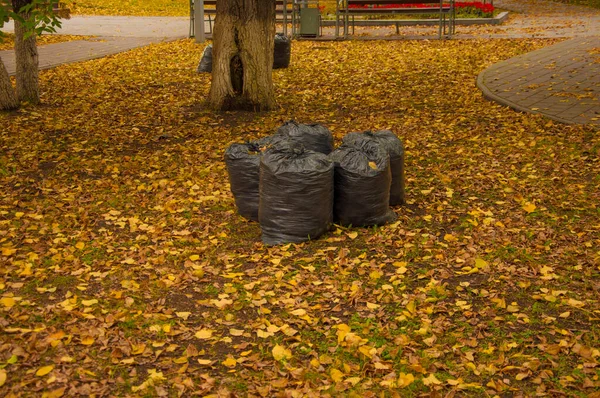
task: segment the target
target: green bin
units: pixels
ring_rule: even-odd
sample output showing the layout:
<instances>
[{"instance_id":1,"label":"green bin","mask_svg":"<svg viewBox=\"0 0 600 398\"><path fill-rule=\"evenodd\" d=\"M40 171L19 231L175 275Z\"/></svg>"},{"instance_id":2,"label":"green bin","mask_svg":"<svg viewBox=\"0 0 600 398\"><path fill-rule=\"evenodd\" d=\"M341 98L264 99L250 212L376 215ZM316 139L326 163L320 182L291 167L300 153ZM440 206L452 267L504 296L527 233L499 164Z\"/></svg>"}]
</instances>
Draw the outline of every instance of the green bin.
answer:
<instances>
[{"instance_id":1,"label":"green bin","mask_svg":"<svg viewBox=\"0 0 600 398\"><path fill-rule=\"evenodd\" d=\"M299 36L308 36L315 37L319 35L320 25L320 13L318 8L304 7L300 9L300 27Z\"/></svg>"}]
</instances>

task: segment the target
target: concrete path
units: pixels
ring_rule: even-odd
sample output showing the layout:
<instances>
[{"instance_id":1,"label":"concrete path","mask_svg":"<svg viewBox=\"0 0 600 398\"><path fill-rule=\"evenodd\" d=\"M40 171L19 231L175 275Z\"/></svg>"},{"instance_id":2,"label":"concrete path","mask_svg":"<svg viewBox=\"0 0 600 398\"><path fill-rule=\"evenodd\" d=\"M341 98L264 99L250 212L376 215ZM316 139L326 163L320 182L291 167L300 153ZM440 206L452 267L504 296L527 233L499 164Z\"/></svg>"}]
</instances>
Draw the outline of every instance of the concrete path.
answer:
<instances>
[{"instance_id":1,"label":"concrete path","mask_svg":"<svg viewBox=\"0 0 600 398\"><path fill-rule=\"evenodd\" d=\"M600 127L600 36L573 39L501 62L492 66L479 75L477 84L487 98L521 111L541 114L555 120L566 123L590 124Z\"/></svg>"},{"instance_id":2,"label":"concrete path","mask_svg":"<svg viewBox=\"0 0 600 398\"><path fill-rule=\"evenodd\" d=\"M70 63L100 58L162 41L156 38L149 37L102 37L89 40L79 40L54 44L45 46L40 46L38 49L40 69L49 69L66 63ZM16 71L14 51L0 51L0 55L10 76L14 75Z\"/></svg>"},{"instance_id":3,"label":"concrete path","mask_svg":"<svg viewBox=\"0 0 600 398\"><path fill-rule=\"evenodd\" d=\"M496 0L495 5L518 13L504 27L507 37L538 37L542 38L569 37L573 39L501 62L490 67L478 76L477 84L487 98L520 111L541 114L551 119L565 123L574 123L587 124L600 128L600 35L600 10L581 6L574 6L538 0Z\"/></svg>"},{"instance_id":4,"label":"concrete path","mask_svg":"<svg viewBox=\"0 0 600 398\"><path fill-rule=\"evenodd\" d=\"M188 37L189 33L189 18L181 17L128 17L116 16L112 17L98 16L75 16L68 20L64 20L58 34L96 36L95 39L74 41L41 46L38 48L40 69L48 69L66 63L70 63L99 58L155 43L175 40ZM0 56L11 76L15 73L14 51L0 51ZM14 28L11 23L5 25L4 31L12 32Z\"/></svg>"}]
</instances>

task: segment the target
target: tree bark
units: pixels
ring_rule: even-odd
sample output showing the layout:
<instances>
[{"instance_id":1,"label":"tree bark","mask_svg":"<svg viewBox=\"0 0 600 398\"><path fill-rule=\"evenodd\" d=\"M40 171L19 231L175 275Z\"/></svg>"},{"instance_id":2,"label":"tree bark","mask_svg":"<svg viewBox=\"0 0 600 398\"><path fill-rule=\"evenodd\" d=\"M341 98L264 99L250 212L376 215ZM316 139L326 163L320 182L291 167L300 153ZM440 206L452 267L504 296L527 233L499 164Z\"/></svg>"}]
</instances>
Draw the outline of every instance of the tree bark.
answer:
<instances>
[{"instance_id":1,"label":"tree bark","mask_svg":"<svg viewBox=\"0 0 600 398\"><path fill-rule=\"evenodd\" d=\"M8 73L2 60L0 58L0 110L10 110L17 109L19 106L15 92L10 80Z\"/></svg>"},{"instance_id":2,"label":"tree bark","mask_svg":"<svg viewBox=\"0 0 600 398\"><path fill-rule=\"evenodd\" d=\"M272 77L272 72L275 28L275 0L218 0L213 38L214 43L213 52L213 64L212 81L209 97L209 103L215 110L250 110L254 111L269 110L275 106L275 98Z\"/></svg>"},{"instance_id":3,"label":"tree bark","mask_svg":"<svg viewBox=\"0 0 600 398\"><path fill-rule=\"evenodd\" d=\"M15 20L14 26L15 34L16 75L16 90L19 101L26 101L35 104L40 103L39 84L39 75L38 70L39 64L35 33L25 39L26 29L21 22ZM23 19L27 19L27 15L22 15Z\"/></svg>"}]
</instances>

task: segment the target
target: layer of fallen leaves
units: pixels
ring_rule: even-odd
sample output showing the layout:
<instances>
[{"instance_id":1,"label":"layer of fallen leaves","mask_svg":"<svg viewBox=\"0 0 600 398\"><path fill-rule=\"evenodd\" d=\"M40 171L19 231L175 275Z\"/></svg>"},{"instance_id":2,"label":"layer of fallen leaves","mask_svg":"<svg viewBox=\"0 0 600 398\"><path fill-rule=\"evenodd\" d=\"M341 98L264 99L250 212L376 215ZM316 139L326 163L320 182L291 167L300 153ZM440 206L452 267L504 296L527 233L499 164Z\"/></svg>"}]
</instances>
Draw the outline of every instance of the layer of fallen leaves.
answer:
<instances>
[{"instance_id":1,"label":"layer of fallen leaves","mask_svg":"<svg viewBox=\"0 0 600 398\"><path fill-rule=\"evenodd\" d=\"M71 65L40 73L44 105L0 116L0 325L0 392L1 396L39 395L50 397L83 395L216 396L404 396L598 396L600 389L600 250L600 138L593 128L557 124L539 116L517 113L483 99L474 82L478 73L495 62L547 45L552 41L472 41L294 42L291 68L273 72L279 109L270 113L211 113L201 105L209 89L210 75L194 73L203 48L188 41L157 45L104 59ZM338 140L349 131L390 128L405 142L408 205L396 208L398 222L384 227L347 230L338 226L319 240L303 244L266 247L260 242L260 227L237 216L222 159L227 144L266 135L288 118L325 123Z\"/></svg>"},{"instance_id":2,"label":"layer of fallen leaves","mask_svg":"<svg viewBox=\"0 0 600 398\"><path fill-rule=\"evenodd\" d=\"M92 15L117 15L140 16L189 16L190 12L190 4L189 0L146 0L142 1L134 0L77 0L76 2L68 4L73 14Z\"/></svg>"},{"instance_id":3,"label":"layer of fallen leaves","mask_svg":"<svg viewBox=\"0 0 600 398\"><path fill-rule=\"evenodd\" d=\"M36 37L36 42L38 46L43 46L45 45L78 40L86 40L91 38L92 36L61 35L52 35L54 34L46 35L47 34ZM14 48L14 34L6 33L2 38L2 42L0 42L0 51L5 50L10 50Z\"/></svg>"}]
</instances>

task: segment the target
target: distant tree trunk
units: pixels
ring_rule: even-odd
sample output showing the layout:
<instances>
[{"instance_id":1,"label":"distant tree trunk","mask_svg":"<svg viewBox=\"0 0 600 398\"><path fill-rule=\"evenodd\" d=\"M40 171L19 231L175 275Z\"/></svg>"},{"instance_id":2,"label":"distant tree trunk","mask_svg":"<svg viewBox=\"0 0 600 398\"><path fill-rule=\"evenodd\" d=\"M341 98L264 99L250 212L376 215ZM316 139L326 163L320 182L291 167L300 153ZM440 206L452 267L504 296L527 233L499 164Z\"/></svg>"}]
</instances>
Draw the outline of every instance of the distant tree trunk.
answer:
<instances>
[{"instance_id":1,"label":"distant tree trunk","mask_svg":"<svg viewBox=\"0 0 600 398\"><path fill-rule=\"evenodd\" d=\"M26 38L24 37L28 29L20 22L15 20L14 26L15 34L16 75L16 90L19 101L27 101L34 104L40 103L39 86L39 77L38 70L39 64L35 33ZM14 11L20 10L23 6L29 4L32 0L12 0ZM29 14L19 13L25 20L29 19Z\"/></svg>"},{"instance_id":2,"label":"distant tree trunk","mask_svg":"<svg viewBox=\"0 0 600 398\"><path fill-rule=\"evenodd\" d=\"M272 77L272 72L275 28L275 0L218 0L213 38L214 42L212 81L209 97L209 103L216 110L251 110L256 111L272 109L275 105L275 98Z\"/></svg>"},{"instance_id":3,"label":"distant tree trunk","mask_svg":"<svg viewBox=\"0 0 600 398\"><path fill-rule=\"evenodd\" d=\"M16 97L15 92L11 83L10 78L4 64L0 58L0 110L10 110L19 108L19 103Z\"/></svg>"}]
</instances>

